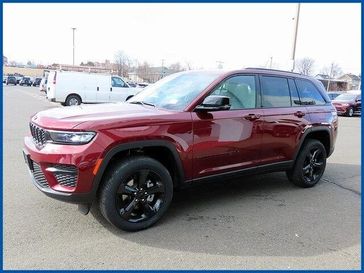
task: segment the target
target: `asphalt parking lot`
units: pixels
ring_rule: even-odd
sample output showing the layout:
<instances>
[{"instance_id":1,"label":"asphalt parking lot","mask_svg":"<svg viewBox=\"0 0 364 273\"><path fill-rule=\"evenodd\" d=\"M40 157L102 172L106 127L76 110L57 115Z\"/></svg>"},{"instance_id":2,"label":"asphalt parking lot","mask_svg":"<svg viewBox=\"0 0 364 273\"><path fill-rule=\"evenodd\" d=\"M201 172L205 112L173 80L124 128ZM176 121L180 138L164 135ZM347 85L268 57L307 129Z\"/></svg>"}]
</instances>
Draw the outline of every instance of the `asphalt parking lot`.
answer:
<instances>
[{"instance_id":1,"label":"asphalt parking lot","mask_svg":"<svg viewBox=\"0 0 364 273\"><path fill-rule=\"evenodd\" d=\"M23 136L28 133L29 116L38 111L61 106L48 102L35 87L4 86L3 93L4 105L3 162L4 176L3 181L4 247L3 260L5 269L359 269L361 262L360 211L361 201L360 170L361 126L359 117L348 118L340 117L340 129L335 152L329 159L324 177L316 187L309 189L301 189L290 184L283 173L276 173L242 178L232 181L201 185L177 192L166 216L156 225L148 230L132 233L117 231L99 219L79 213L76 206L50 199L41 193L32 185L21 153Z\"/></svg>"}]
</instances>

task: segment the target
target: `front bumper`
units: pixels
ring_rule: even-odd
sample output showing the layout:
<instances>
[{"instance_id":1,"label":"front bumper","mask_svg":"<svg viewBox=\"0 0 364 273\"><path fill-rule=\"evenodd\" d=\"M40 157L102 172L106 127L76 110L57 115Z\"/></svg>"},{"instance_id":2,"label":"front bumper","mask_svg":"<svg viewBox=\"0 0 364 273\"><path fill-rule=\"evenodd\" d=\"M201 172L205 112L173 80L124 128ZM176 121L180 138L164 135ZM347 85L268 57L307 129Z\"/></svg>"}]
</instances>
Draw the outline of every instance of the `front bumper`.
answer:
<instances>
[{"instance_id":1,"label":"front bumper","mask_svg":"<svg viewBox=\"0 0 364 273\"><path fill-rule=\"evenodd\" d=\"M74 203L92 203L95 196L95 191L93 186L94 176L93 172L97 159L101 153L95 149L95 145L88 144L84 145L68 145L46 144L41 150L35 145L31 137L24 138L24 147L23 152L25 161L33 183L38 189L48 196L62 201Z\"/></svg>"},{"instance_id":2,"label":"front bumper","mask_svg":"<svg viewBox=\"0 0 364 273\"><path fill-rule=\"evenodd\" d=\"M338 105L334 105L336 109L338 114L341 115L346 114L347 112L347 110L349 106Z\"/></svg>"}]
</instances>

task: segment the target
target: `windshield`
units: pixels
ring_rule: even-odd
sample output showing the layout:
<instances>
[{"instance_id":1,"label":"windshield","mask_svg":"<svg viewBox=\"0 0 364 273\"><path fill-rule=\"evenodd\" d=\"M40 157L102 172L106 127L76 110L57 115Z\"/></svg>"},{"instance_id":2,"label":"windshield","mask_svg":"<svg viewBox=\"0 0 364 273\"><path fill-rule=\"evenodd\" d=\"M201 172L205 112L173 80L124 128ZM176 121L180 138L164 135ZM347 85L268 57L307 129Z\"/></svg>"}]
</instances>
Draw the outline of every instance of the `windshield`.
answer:
<instances>
[{"instance_id":1,"label":"windshield","mask_svg":"<svg viewBox=\"0 0 364 273\"><path fill-rule=\"evenodd\" d=\"M216 79L220 75L224 72L220 71L208 72L206 71L190 71L186 72L176 73L166 77L152 85L148 86L139 93L127 101L130 103L142 102L146 104L151 104L159 108L163 108L171 110L178 110L180 111L186 108L200 93L204 89Z\"/></svg>"},{"instance_id":2,"label":"windshield","mask_svg":"<svg viewBox=\"0 0 364 273\"><path fill-rule=\"evenodd\" d=\"M351 94L345 93L347 94L342 94L336 97L334 100L346 101L350 101L354 100L357 96L356 94Z\"/></svg>"}]
</instances>

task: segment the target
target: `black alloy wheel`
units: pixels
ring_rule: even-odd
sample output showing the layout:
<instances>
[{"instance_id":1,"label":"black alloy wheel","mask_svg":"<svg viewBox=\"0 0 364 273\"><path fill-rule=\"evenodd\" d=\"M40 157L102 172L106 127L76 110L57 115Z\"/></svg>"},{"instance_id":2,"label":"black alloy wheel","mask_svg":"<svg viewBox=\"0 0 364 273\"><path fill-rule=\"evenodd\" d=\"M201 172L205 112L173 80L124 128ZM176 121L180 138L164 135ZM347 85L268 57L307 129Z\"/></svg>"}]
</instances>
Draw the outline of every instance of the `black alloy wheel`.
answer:
<instances>
[{"instance_id":1,"label":"black alloy wheel","mask_svg":"<svg viewBox=\"0 0 364 273\"><path fill-rule=\"evenodd\" d=\"M136 223L146 220L156 215L164 201L165 188L161 181L162 181L161 177L156 173L147 169L143 169L137 171L123 183L121 183L116 195L116 207L121 217L129 222Z\"/></svg>"},{"instance_id":2,"label":"black alloy wheel","mask_svg":"<svg viewBox=\"0 0 364 273\"><path fill-rule=\"evenodd\" d=\"M172 200L173 194L173 182L170 174L166 167L156 160L145 156L134 156L113 164L108 169L103 179L98 196L98 202L101 213L105 219L118 228L127 231L135 231L147 228L157 222L164 214L167 210Z\"/></svg>"},{"instance_id":3,"label":"black alloy wheel","mask_svg":"<svg viewBox=\"0 0 364 273\"><path fill-rule=\"evenodd\" d=\"M317 178L321 176L324 170L324 156L322 150L314 146L306 156L302 170L304 179L309 183L310 183L314 182Z\"/></svg>"},{"instance_id":4,"label":"black alloy wheel","mask_svg":"<svg viewBox=\"0 0 364 273\"><path fill-rule=\"evenodd\" d=\"M326 163L327 155L326 150L324 146L320 141L313 139L306 140L297 157L293 168L287 171L286 172L288 179L293 183L298 186L306 188L308 187L312 187L318 183L322 176L324 172L326 167Z\"/></svg>"}]
</instances>

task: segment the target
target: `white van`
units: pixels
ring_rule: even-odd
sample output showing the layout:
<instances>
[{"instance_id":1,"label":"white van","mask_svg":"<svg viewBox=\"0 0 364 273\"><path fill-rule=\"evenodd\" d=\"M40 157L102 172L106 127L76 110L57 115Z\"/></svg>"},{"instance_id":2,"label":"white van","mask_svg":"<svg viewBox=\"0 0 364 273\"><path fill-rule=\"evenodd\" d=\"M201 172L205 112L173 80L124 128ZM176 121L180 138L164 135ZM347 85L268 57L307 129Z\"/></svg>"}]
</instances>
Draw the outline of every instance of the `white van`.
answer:
<instances>
[{"instance_id":1,"label":"white van","mask_svg":"<svg viewBox=\"0 0 364 273\"><path fill-rule=\"evenodd\" d=\"M77 72L57 70L55 71L50 71L47 80L47 97L50 101L59 102L64 105L70 106L71 105L78 105L82 103L101 103L125 101L129 97L138 93L143 89L139 88L131 88L121 77L117 76L83 72Z\"/></svg>"}]
</instances>

